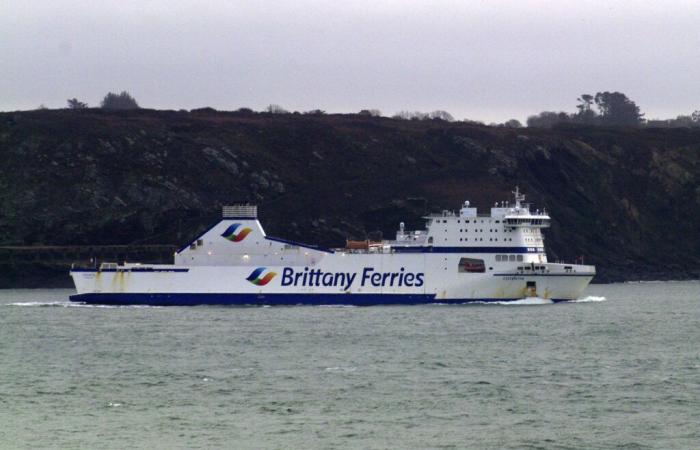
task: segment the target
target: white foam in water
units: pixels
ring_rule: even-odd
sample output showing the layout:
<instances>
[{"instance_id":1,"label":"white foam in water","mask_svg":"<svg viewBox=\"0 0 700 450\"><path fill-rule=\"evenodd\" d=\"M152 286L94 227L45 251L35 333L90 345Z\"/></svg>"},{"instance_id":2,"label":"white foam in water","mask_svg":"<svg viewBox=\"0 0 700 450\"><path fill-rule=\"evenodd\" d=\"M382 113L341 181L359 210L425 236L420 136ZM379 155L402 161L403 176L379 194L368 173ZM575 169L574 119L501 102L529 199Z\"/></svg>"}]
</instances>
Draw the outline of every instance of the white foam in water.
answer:
<instances>
[{"instance_id":1,"label":"white foam in water","mask_svg":"<svg viewBox=\"0 0 700 450\"><path fill-rule=\"evenodd\" d=\"M537 297L530 297L524 298L518 300L510 301L505 301L487 302L491 304L504 305L540 305L551 304L554 302L550 299L546 299Z\"/></svg>"},{"instance_id":2,"label":"white foam in water","mask_svg":"<svg viewBox=\"0 0 700 450\"><path fill-rule=\"evenodd\" d=\"M22 302L8 303L7 306L53 307L62 307L66 308L70 307L83 308L105 308L109 309L118 308L161 308L157 306L141 305L108 305L88 304L76 302L64 301L56 301L54 302Z\"/></svg>"},{"instance_id":3,"label":"white foam in water","mask_svg":"<svg viewBox=\"0 0 700 450\"><path fill-rule=\"evenodd\" d=\"M430 306L444 306L467 305L542 305L551 304L555 303L550 299L546 299L537 297L528 297L524 298L515 300L491 301L471 301L463 303L431 303Z\"/></svg>"},{"instance_id":4,"label":"white foam in water","mask_svg":"<svg viewBox=\"0 0 700 450\"><path fill-rule=\"evenodd\" d=\"M602 296L589 296L582 298L571 301L574 303L598 302L607 301L606 297Z\"/></svg>"},{"instance_id":5,"label":"white foam in water","mask_svg":"<svg viewBox=\"0 0 700 450\"><path fill-rule=\"evenodd\" d=\"M330 304L328 305L316 305L317 307L322 308L353 308L357 307L354 305L340 304L336 305Z\"/></svg>"},{"instance_id":6,"label":"white foam in water","mask_svg":"<svg viewBox=\"0 0 700 450\"><path fill-rule=\"evenodd\" d=\"M348 367L337 366L333 367L329 367L325 368L325 371L330 372L353 372L357 370L357 367L350 366Z\"/></svg>"}]
</instances>

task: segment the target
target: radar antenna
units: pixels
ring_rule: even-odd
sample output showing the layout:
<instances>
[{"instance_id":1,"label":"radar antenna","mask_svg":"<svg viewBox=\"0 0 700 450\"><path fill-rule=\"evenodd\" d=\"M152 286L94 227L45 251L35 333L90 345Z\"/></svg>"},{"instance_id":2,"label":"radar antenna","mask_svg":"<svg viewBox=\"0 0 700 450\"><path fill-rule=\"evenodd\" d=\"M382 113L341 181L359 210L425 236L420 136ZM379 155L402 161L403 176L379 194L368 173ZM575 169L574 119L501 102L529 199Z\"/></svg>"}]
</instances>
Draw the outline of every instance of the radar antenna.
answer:
<instances>
[{"instance_id":1,"label":"radar antenna","mask_svg":"<svg viewBox=\"0 0 700 450\"><path fill-rule=\"evenodd\" d=\"M512 193L514 194L515 200L515 206L518 210L521 206L521 202L525 200L525 196L524 194L520 194L519 188L517 185L514 192L513 190Z\"/></svg>"}]
</instances>

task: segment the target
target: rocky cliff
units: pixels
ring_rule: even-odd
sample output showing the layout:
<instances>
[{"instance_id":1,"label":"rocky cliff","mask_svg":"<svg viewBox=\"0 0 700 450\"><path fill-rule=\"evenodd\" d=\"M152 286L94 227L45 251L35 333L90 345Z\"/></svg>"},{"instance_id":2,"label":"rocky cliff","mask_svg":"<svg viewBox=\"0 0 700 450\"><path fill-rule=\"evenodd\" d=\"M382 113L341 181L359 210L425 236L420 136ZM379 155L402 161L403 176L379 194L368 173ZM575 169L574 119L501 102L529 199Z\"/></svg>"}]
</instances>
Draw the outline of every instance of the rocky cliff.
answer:
<instances>
[{"instance_id":1,"label":"rocky cliff","mask_svg":"<svg viewBox=\"0 0 700 450\"><path fill-rule=\"evenodd\" d=\"M570 260L585 254L586 262L599 266L597 281L700 278L700 129L622 129L570 127L551 130L497 128L439 121L410 121L352 115L317 115L155 111L105 112L98 109L0 113L0 245L155 244L183 244L216 219L221 205L241 201L257 202L267 234L325 245L343 245L346 237L362 238L371 233L392 237L400 220L409 228L422 226L422 213L456 208L467 198L484 211L496 201L510 199L510 190L517 184L539 208L546 207L553 217L553 226L546 234L550 259ZM11 284L17 267L5 274L5 285Z\"/></svg>"}]
</instances>

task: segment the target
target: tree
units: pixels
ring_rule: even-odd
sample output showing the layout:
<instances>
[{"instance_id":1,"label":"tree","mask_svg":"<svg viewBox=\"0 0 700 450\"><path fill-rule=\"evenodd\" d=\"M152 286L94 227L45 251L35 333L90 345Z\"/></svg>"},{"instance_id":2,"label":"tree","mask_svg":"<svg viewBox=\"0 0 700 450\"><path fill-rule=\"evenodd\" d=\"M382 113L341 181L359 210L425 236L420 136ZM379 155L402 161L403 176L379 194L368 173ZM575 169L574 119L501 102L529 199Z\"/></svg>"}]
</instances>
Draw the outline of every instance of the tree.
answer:
<instances>
[{"instance_id":1,"label":"tree","mask_svg":"<svg viewBox=\"0 0 700 450\"><path fill-rule=\"evenodd\" d=\"M138 109L139 106L135 99L126 91L123 91L119 94L117 94L110 92L105 96L101 103L101 108L106 109L115 109L119 110Z\"/></svg>"},{"instance_id":2,"label":"tree","mask_svg":"<svg viewBox=\"0 0 700 450\"><path fill-rule=\"evenodd\" d=\"M507 121L503 124L503 125L508 128L522 128L522 124L516 119L511 119Z\"/></svg>"},{"instance_id":3,"label":"tree","mask_svg":"<svg viewBox=\"0 0 700 450\"><path fill-rule=\"evenodd\" d=\"M207 106L207 107L196 108L189 111L192 113L203 113L206 114L215 113L219 112L215 109Z\"/></svg>"},{"instance_id":4,"label":"tree","mask_svg":"<svg viewBox=\"0 0 700 450\"><path fill-rule=\"evenodd\" d=\"M449 112L441 110L435 110L429 114L430 119L434 119L443 120L449 122L453 122L454 118Z\"/></svg>"},{"instance_id":5,"label":"tree","mask_svg":"<svg viewBox=\"0 0 700 450\"><path fill-rule=\"evenodd\" d=\"M592 108L594 101L594 97L589 94L584 94L576 100L580 103L575 107L578 109L578 113L574 116L576 122L584 124L593 124L596 122L597 116L596 112Z\"/></svg>"},{"instance_id":6,"label":"tree","mask_svg":"<svg viewBox=\"0 0 700 450\"><path fill-rule=\"evenodd\" d=\"M290 112L281 106L276 104L270 104L266 109L267 112L273 114L287 114Z\"/></svg>"},{"instance_id":7,"label":"tree","mask_svg":"<svg viewBox=\"0 0 700 450\"><path fill-rule=\"evenodd\" d=\"M623 126L639 126L642 122L643 114L640 113L640 108L624 94L619 92L609 92L598 92L595 96L594 100L600 113L600 122L602 125Z\"/></svg>"},{"instance_id":8,"label":"tree","mask_svg":"<svg viewBox=\"0 0 700 450\"><path fill-rule=\"evenodd\" d=\"M364 109L358 112L358 114L364 116L378 117L382 115L381 114L380 110L376 109Z\"/></svg>"},{"instance_id":9,"label":"tree","mask_svg":"<svg viewBox=\"0 0 700 450\"><path fill-rule=\"evenodd\" d=\"M527 120L527 127L544 128L551 128L555 125L560 123L564 123L571 122L571 117L565 112L544 111L536 115L529 116Z\"/></svg>"},{"instance_id":10,"label":"tree","mask_svg":"<svg viewBox=\"0 0 700 450\"><path fill-rule=\"evenodd\" d=\"M696 111L690 115L680 115L673 119L667 119L663 120L657 119L653 119L645 121L645 126L651 128L687 128L700 127L700 111Z\"/></svg>"},{"instance_id":11,"label":"tree","mask_svg":"<svg viewBox=\"0 0 700 450\"><path fill-rule=\"evenodd\" d=\"M241 107L234 111L236 113L249 115L251 114L255 114L255 111L250 108L246 107Z\"/></svg>"},{"instance_id":12,"label":"tree","mask_svg":"<svg viewBox=\"0 0 700 450\"><path fill-rule=\"evenodd\" d=\"M68 99L67 102L68 109L83 109L88 108L88 104L80 101L75 98L71 99Z\"/></svg>"},{"instance_id":13,"label":"tree","mask_svg":"<svg viewBox=\"0 0 700 450\"><path fill-rule=\"evenodd\" d=\"M430 118L429 114L418 111L398 111L395 115L391 117L395 119L412 120L422 120Z\"/></svg>"}]
</instances>

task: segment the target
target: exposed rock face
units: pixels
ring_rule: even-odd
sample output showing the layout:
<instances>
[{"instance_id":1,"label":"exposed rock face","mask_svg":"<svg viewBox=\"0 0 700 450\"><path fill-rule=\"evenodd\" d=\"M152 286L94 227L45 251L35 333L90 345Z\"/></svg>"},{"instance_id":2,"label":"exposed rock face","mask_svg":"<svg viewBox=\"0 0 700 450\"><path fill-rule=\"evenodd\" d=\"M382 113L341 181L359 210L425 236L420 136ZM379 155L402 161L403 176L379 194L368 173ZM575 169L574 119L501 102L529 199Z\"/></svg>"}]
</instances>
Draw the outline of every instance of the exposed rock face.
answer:
<instances>
[{"instance_id":1,"label":"exposed rock face","mask_svg":"<svg viewBox=\"0 0 700 450\"><path fill-rule=\"evenodd\" d=\"M422 226L421 215L431 210L456 209L467 198L484 212L496 201L508 199L510 190L518 183L538 208L546 207L553 217L553 227L546 233L550 259L572 260L580 254L599 268L598 281L632 279L689 278L700 276L700 129L657 129L562 128L554 130L494 128L438 121L407 121L352 115L309 116L204 112L67 110L0 113L0 245L71 244L184 243L218 217L220 205L241 201L256 202L268 234L325 245L342 245L346 237L362 238L377 230L391 238L401 220L410 228Z\"/></svg>"}]
</instances>

